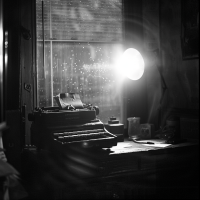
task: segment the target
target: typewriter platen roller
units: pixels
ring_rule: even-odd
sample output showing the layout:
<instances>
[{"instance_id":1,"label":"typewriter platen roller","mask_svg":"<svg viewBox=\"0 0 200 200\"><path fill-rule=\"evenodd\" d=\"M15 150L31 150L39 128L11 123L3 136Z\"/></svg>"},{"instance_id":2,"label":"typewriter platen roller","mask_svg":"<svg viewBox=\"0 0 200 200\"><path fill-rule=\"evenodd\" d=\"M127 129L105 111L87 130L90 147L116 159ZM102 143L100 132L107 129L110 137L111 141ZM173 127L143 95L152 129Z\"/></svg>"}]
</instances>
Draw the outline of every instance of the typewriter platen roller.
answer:
<instances>
[{"instance_id":1,"label":"typewriter platen roller","mask_svg":"<svg viewBox=\"0 0 200 200\"><path fill-rule=\"evenodd\" d=\"M108 148L117 145L117 137L105 129L104 124L100 120L96 118L96 113L100 111L98 109L90 105L84 105L84 103L82 108L77 109L72 105L68 105L68 109L62 109L59 105L59 107L36 108L33 113L29 115L29 120L32 121L31 130L31 140L32 144L41 149L52 148L54 145L59 146L80 145L84 147L94 147Z\"/></svg>"}]
</instances>

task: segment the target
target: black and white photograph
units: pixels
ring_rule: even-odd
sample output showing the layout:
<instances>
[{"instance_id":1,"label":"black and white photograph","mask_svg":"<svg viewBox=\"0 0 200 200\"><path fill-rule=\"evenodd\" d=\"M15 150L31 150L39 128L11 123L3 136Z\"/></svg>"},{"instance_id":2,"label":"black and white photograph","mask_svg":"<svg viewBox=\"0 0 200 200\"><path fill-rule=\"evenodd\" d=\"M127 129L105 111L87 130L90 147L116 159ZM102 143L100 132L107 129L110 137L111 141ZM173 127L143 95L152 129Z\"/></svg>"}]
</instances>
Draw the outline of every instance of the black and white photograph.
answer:
<instances>
[{"instance_id":1,"label":"black and white photograph","mask_svg":"<svg viewBox=\"0 0 200 200\"><path fill-rule=\"evenodd\" d=\"M0 0L0 200L104 200L115 199L126 200L143 199L152 200L161 199L199 199L199 0Z\"/></svg>"}]
</instances>

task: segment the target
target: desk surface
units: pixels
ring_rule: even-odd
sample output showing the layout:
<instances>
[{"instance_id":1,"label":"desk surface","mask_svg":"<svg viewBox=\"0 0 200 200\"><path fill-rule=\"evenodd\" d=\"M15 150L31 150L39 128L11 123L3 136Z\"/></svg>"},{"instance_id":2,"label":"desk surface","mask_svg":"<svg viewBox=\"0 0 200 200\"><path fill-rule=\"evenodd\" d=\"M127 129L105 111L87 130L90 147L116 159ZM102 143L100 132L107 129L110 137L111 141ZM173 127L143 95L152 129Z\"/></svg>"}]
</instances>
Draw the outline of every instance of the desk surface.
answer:
<instances>
[{"instance_id":1,"label":"desk surface","mask_svg":"<svg viewBox=\"0 0 200 200\"><path fill-rule=\"evenodd\" d=\"M165 144L163 140L149 140L155 144L146 144L136 143L132 141L125 140L124 142L118 142L117 146L112 146L114 147L110 148L111 152L110 155L116 154L120 154L138 152L143 152L159 150L162 151L162 150L167 151L169 151L173 149L188 147L194 147L199 145L199 142L195 140L196 141L189 141L177 144ZM144 142L146 141L141 141ZM155 151L158 152L160 151Z\"/></svg>"}]
</instances>

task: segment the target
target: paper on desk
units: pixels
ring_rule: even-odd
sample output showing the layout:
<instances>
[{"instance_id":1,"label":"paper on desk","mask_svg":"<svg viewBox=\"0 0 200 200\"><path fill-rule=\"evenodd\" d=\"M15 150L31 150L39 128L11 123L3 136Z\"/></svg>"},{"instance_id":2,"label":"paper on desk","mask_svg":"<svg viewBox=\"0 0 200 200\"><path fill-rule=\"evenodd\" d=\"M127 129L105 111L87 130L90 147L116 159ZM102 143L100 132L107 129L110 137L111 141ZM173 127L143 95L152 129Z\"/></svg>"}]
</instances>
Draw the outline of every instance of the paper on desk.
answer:
<instances>
[{"instance_id":1,"label":"paper on desk","mask_svg":"<svg viewBox=\"0 0 200 200\"><path fill-rule=\"evenodd\" d=\"M140 143L140 141L142 145L146 146L157 147L164 148L169 146L172 144L166 144L166 141L161 139L153 139L149 140L141 140L137 142ZM148 143L149 142L154 143L152 144L145 144L143 143Z\"/></svg>"},{"instance_id":2,"label":"paper on desk","mask_svg":"<svg viewBox=\"0 0 200 200\"><path fill-rule=\"evenodd\" d=\"M147 151L150 149L146 148L141 148L135 147L134 143L129 141L130 142L118 142L117 146L113 146L113 147L109 149L114 152L112 153L111 154L125 153L132 152Z\"/></svg>"},{"instance_id":3,"label":"paper on desk","mask_svg":"<svg viewBox=\"0 0 200 200\"><path fill-rule=\"evenodd\" d=\"M146 146L157 147L164 148L170 146L172 144L167 144L159 143L161 144L157 143L158 144L142 144Z\"/></svg>"},{"instance_id":4,"label":"paper on desk","mask_svg":"<svg viewBox=\"0 0 200 200\"><path fill-rule=\"evenodd\" d=\"M143 143L147 142L145 143L150 142L151 142L155 144L166 144L166 140L160 139L150 139L146 140L139 140L136 142L141 143L139 142Z\"/></svg>"},{"instance_id":5,"label":"paper on desk","mask_svg":"<svg viewBox=\"0 0 200 200\"><path fill-rule=\"evenodd\" d=\"M127 149L132 147L132 145L128 143L123 142L119 142L118 141L117 146L114 146L109 149L112 151L118 151L123 149L127 150Z\"/></svg>"},{"instance_id":6,"label":"paper on desk","mask_svg":"<svg viewBox=\"0 0 200 200\"><path fill-rule=\"evenodd\" d=\"M129 143L123 142L118 142L117 146L113 146L112 149L118 149L127 148L133 146Z\"/></svg>"}]
</instances>

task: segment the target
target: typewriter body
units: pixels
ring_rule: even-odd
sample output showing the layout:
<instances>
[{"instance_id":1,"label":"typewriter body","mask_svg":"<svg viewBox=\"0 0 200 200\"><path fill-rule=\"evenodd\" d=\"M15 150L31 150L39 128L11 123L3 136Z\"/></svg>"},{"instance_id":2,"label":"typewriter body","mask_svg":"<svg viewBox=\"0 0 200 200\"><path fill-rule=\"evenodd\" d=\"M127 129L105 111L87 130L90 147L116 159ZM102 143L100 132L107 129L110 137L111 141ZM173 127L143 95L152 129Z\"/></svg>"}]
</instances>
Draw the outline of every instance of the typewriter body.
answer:
<instances>
[{"instance_id":1,"label":"typewriter body","mask_svg":"<svg viewBox=\"0 0 200 200\"><path fill-rule=\"evenodd\" d=\"M31 128L31 141L33 145L40 149L51 149L55 147L67 147L71 145L77 145L85 147L93 147L108 148L117 144L117 137L113 134L106 130L103 123L97 118L98 108L90 105L86 105L80 104L80 100L79 96L73 96L73 106L70 97L61 102L61 98L59 95L59 99L57 99L59 106L57 107L52 107L36 108L33 113L29 115L29 120L32 121ZM77 105L77 100L79 102Z\"/></svg>"}]
</instances>

